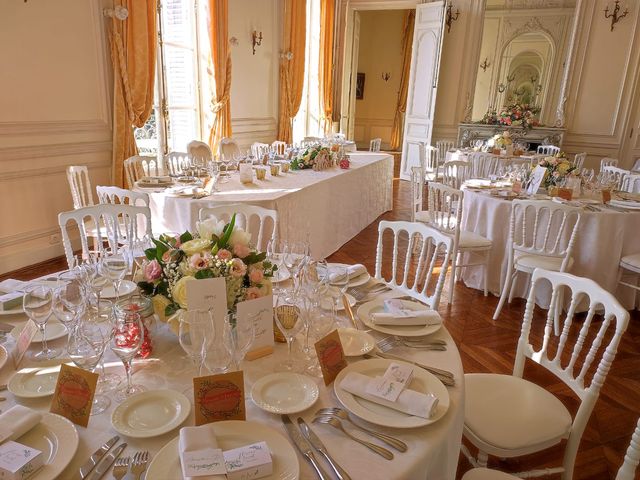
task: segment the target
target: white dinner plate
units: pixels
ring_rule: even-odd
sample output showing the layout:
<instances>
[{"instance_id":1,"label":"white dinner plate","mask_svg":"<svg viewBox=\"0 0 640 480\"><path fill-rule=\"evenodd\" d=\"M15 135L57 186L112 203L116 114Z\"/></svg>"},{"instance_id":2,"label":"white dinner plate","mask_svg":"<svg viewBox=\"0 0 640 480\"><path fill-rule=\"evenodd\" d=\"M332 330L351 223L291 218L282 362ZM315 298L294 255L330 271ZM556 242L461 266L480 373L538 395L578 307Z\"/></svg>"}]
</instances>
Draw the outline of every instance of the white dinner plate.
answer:
<instances>
[{"instance_id":1,"label":"white dinner plate","mask_svg":"<svg viewBox=\"0 0 640 480\"><path fill-rule=\"evenodd\" d=\"M116 407L111 416L111 422L114 429L123 435L134 438L148 438L158 436L168 432L182 424L190 414L191 404L188 398L183 394L173 390L155 390L140 393L130 397Z\"/></svg>"},{"instance_id":2,"label":"white dinner plate","mask_svg":"<svg viewBox=\"0 0 640 480\"><path fill-rule=\"evenodd\" d=\"M371 276L367 271L359 276L349 279L348 287L354 287L366 284L370 280ZM327 265L330 271L333 268L342 268L352 266L348 264L338 263L328 263Z\"/></svg>"},{"instance_id":3,"label":"white dinner plate","mask_svg":"<svg viewBox=\"0 0 640 480\"><path fill-rule=\"evenodd\" d=\"M268 412L278 414L291 414L301 412L312 406L317 401L319 394L318 386L312 378L300 374L284 372L286 373L273 373L259 379L253 386L251 392L251 397L254 403L260 408Z\"/></svg>"},{"instance_id":4,"label":"white dinner plate","mask_svg":"<svg viewBox=\"0 0 640 480\"><path fill-rule=\"evenodd\" d=\"M338 331L345 356L349 357L356 356L360 356L372 351L375 346L375 340L371 335L366 332L352 328L338 328Z\"/></svg>"},{"instance_id":5,"label":"white dinner plate","mask_svg":"<svg viewBox=\"0 0 640 480\"><path fill-rule=\"evenodd\" d=\"M332 303L334 300L334 298L330 296L329 297L325 297L321 299L320 304L321 308L328 311L332 309ZM354 307L357 302L353 296L347 293L346 294L350 307ZM337 304L336 311L340 311L344 310L344 305L340 296ZM339 290L337 292L339 295Z\"/></svg>"},{"instance_id":6,"label":"white dinner plate","mask_svg":"<svg viewBox=\"0 0 640 480\"><path fill-rule=\"evenodd\" d=\"M256 422L235 420L233 421L222 421L211 424L216 436L219 449L228 450L262 441L266 442L270 450L273 463L273 472L269 477L262 477L267 480L297 480L300 474L298 459L292 444L279 433L271 428ZM178 446L179 440L178 436L165 445L153 458L147 470L146 478L156 480L173 480L183 478L180 463Z\"/></svg>"},{"instance_id":7,"label":"white dinner plate","mask_svg":"<svg viewBox=\"0 0 640 480\"><path fill-rule=\"evenodd\" d=\"M609 203L610 205L618 207L636 210L640 209L640 202L629 200L615 200L611 199Z\"/></svg>"},{"instance_id":8,"label":"white dinner plate","mask_svg":"<svg viewBox=\"0 0 640 480\"><path fill-rule=\"evenodd\" d=\"M26 368L17 372L12 376L7 385L7 389L16 396L24 398L37 398L50 396L54 393L58 376L59 375L60 365L52 367L34 368Z\"/></svg>"},{"instance_id":9,"label":"white dinner plate","mask_svg":"<svg viewBox=\"0 0 640 480\"><path fill-rule=\"evenodd\" d=\"M5 365L8 359L8 355L7 351L4 346L1 346L0 344L0 370Z\"/></svg>"},{"instance_id":10,"label":"white dinner plate","mask_svg":"<svg viewBox=\"0 0 640 480\"><path fill-rule=\"evenodd\" d=\"M78 433L73 423L61 416L47 412L42 414L41 422L15 441L43 452L44 464L29 480L49 480L57 478L68 465L76 453L79 443Z\"/></svg>"},{"instance_id":11,"label":"white dinner plate","mask_svg":"<svg viewBox=\"0 0 640 480\"><path fill-rule=\"evenodd\" d=\"M340 387L340 383L349 372L356 372L371 377L382 376L391 363L404 363L397 360L379 359L372 359L353 363L348 366L340 372L334 381L334 390L337 398L349 412L368 422L381 426L396 428L413 428L432 424L444 416L449 408L450 400L447 389L435 376L423 369L407 364L405 364L413 368L413 377L408 388L421 393L430 393L438 397L439 401L433 417L428 419L403 413L353 395Z\"/></svg>"},{"instance_id":12,"label":"white dinner plate","mask_svg":"<svg viewBox=\"0 0 640 480\"><path fill-rule=\"evenodd\" d=\"M442 326L442 322L435 325L420 325L406 326L380 325L371 323L371 314L384 311L384 299L377 299L365 303L358 308L357 314L366 326L372 329L386 334L409 337L425 336L437 332ZM428 307L415 301L406 300L402 300L403 308L418 311L425 311L430 309Z\"/></svg>"},{"instance_id":13,"label":"white dinner plate","mask_svg":"<svg viewBox=\"0 0 640 480\"><path fill-rule=\"evenodd\" d=\"M118 290L120 299L121 298L135 292L137 285L136 283L128 280L123 280ZM116 299L115 288L111 285L107 285L101 292L100 297L106 299Z\"/></svg>"},{"instance_id":14,"label":"white dinner plate","mask_svg":"<svg viewBox=\"0 0 640 480\"><path fill-rule=\"evenodd\" d=\"M67 335L67 330L65 326L60 322L57 319L51 318L47 321L46 328L46 340L49 341L55 340L63 337ZM15 326L11 333L12 336L17 339L21 332L24 327L24 323L19 325ZM38 330L33 337L32 342L42 342L43 338L42 333Z\"/></svg>"}]
</instances>

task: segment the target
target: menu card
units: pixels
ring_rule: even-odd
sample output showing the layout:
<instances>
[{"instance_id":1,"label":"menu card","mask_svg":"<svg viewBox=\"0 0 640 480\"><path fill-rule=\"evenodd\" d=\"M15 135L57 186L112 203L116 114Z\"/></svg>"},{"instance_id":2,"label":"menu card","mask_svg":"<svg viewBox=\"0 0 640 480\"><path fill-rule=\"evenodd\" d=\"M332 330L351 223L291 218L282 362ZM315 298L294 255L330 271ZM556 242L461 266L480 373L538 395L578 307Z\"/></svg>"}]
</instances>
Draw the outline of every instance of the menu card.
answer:
<instances>
[{"instance_id":1,"label":"menu card","mask_svg":"<svg viewBox=\"0 0 640 480\"><path fill-rule=\"evenodd\" d=\"M315 343L315 347L320 365L325 385L332 383L340 371L346 367L347 363L345 357L338 330L335 330Z\"/></svg>"},{"instance_id":2,"label":"menu card","mask_svg":"<svg viewBox=\"0 0 640 480\"><path fill-rule=\"evenodd\" d=\"M189 310L211 310L212 312L216 331L223 331L224 321L227 311L227 303L226 280L223 278L209 278L205 279L199 279L195 281L191 281L186 284L187 304Z\"/></svg>"},{"instance_id":3,"label":"menu card","mask_svg":"<svg viewBox=\"0 0 640 480\"><path fill-rule=\"evenodd\" d=\"M264 297L257 299L237 303L237 322L246 322L253 321L255 325L255 338L250 351L246 354L245 359L253 360L273 353L274 343L273 314L273 299L272 294Z\"/></svg>"},{"instance_id":4,"label":"menu card","mask_svg":"<svg viewBox=\"0 0 640 480\"><path fill-rule=\"evenodd\" d=\"M17 371L21 362L35 334L38 330L38 327L32 319L29 319L21 331L17 339L13 357L14 366Z\"/></svg>"},{"instance_id":5,"label":"menu card","mask_svg":"<svg viewBox=\"0 0 640 480\"><path fill-rule=\"evenodd\" d=\"M536 166L531 175L531 180L528 188L527 189L526 193L531 195L536 194L542 184L543 181L547 172L546 168L541 165Z\"/></svg>"},{"instance_id":6,"label":"menu card","mask_svg":"<svg viewBox=\"0 0 640 480\"><path fill-rule=\"evenodd\" d=\"M86 427L90 416L97 383L99 375L83 369L68 365L62 363L50 409L51 413L58 414L81 426Z\"/></svg>"},{"instance_id":7,"label":"menu card","mask_svg":"<svg viewBox=\"0 0 640 480\"><path fill-rule=\"evenodd\" d=\"M246 420L243 371L235 371L227 373L193 378L194 391L195 421L196 426L224 420Z\"/></svg>"}]
</instances>

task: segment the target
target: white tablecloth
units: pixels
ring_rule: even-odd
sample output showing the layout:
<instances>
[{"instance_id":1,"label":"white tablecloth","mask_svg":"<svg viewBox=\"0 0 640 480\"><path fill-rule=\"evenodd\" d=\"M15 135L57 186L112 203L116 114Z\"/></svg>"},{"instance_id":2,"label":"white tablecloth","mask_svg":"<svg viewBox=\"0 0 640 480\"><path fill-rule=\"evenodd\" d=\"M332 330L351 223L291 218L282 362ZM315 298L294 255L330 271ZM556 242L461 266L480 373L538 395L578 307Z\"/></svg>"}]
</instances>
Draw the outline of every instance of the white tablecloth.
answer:
<instances>
[{"instance_id":1,"label":"white tablecloth","mask_svg":"<svg viewBox=\"0 0 640 480\"><path fill-rule=\"evenodd\" d=\"M613 292L626 308L633 308L633 291L626 287L618 287L617 280L619 260L622 256L640 252L640 212L625 213L614 211L593 212L585 210L582 214L573 254L574 262L568 273L592 279L608 291ZM512 205L510 201L467 189L465 193L463 211L462 228L480 234L491 240L493 244L490 254L488 288L493 294L500 295L501 278L505 275L508 259L507 244L509 233L509 223ZM482 270L478 267L468 267L463 272L462 278L467 286L482 289ZM525 274L519 274L520 279L516 284L515 296L523 298L527 296ZM541 305L547 305L549 300L546 296L538 299Z\"/></svg>"},{"instance_id":2,"label":"white tablecloth","mask_svg":"<svg viewBox=\"0 0 640 480\"><path fill-rule=\"evenodd\" d=\"M355 420L362 424L398 437L409 445L406 453L394 452L395 460L388 461L347 439L344 435L328 426L313 425L313 429L323 441L333 456L348 472L354 480L454 480L457 466L463 423L463 409L464 390L462 365L458 350L447 330L443 328L432 337L447 340L448 348L447 352L424 352L411 349L406 357L454 372L457 385L447 389L450 396L450 408L444 417L432 425L414 429L392 429L379 427ZM163 323L153 332L154 352L149 359L134 362L134 382L143 384L149 389L173 389L181 392L190 385L193 371L175 337ZM275 354L244 364L247 420L257 421L273 428L288 438L279 417L260 410L250 401L250 390L253 383L265 375L274 371L274 367L286 354L285 345L277 344ZM88 428L77 427L80 437L80 444L74 459L59 478L69 479L99 446L117 433L111 426L110 417L116 405L114 401L106 412L91 417ZM131 455L138 450L149 450L152 458L167 443L178 435L178 428L159 437L148 439L122 438L129 444L122 456ZM320 389L320 398L316 404L300 414L310 424L316 409L340 405L333 391L333 386L325 387L320 379L316 379ZM51 397L32 400L20 399L19 403L41 411L48 411ZM316 479L315 475L306 460L298 454L303 479ZM121 363L108 351L107 363L114 363L108 370L124 375ZM0 372L0 383L6 383L15 371L10 361ZM8 398L2 405L3 411L15 404L17 400L10 392L2 392ZM1 318L16 323L24 323L24 316ZM195 424L193 410L183 426ZM64 344L64 340L60 339L50 344L61 348ZM23 361L23 368L34 366L28 361ZM165 480L160 477L148 480ZM321 461L328 472L329 467Z\"/></svg>"},{"instance_id":3,"label":"white tablecloth","mask_svg":"<svg viewBox=\"0 0 640 480\"><path fill-rule=\"evenodd\" d=\"M358 152L349 154L352 168L345 170L336 167L318 172L310 170L294 171L274 177L268 173L264 181L254 180L253 184L242 184L236 172L227 183L219 183L217 187L219 191L204 199L179 198L167 196L163 193L154 193L148 189L140 189L150 193L153 231L157 233L170 232L182 233L187 230L194 230L200 208L225 203L246 203L276 210L279 216L279 238L290 241L310 240L311 255L318 260L330 255L351 239L383 213L392 209L393 156L381 153Z\"/></svg>"}]
</instances>

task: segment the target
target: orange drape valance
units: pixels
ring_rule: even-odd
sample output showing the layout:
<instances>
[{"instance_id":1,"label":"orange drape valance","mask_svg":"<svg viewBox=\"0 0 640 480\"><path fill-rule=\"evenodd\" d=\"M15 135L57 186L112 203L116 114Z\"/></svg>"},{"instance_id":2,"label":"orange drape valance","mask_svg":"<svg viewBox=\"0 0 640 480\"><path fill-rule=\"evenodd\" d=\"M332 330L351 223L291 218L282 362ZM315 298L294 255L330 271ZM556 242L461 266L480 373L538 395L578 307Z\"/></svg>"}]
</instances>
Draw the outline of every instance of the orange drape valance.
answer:
<instances>
[{"instance_id":1,"label":"orange drape valance","mask_svg":"<svg viewBox=\"0 0 640 480\"><path fill-rule=\"evenodd\" d=\"M321 111L323 118L325 133L330 133L332 125L333 103L333 80L334 36L335 14L335 0L321 0L320 7L320 47L319 64L321 97Z\"/></svg>"},{"instance_id":2,"label":"orange drape valance","mask_svg":"<svg viewBox=\"0 0 640 480\"><path fill-rule=\"evenodd\" d=\"M306 34L306 0L284 0L284 17L282 51L280 62L279 83L280 81L278 139L288 143L292 143L292 122L300 107L304 82Z\"/></svg>"},{"instance_id":3,"label":"orange drape valance","mask_svg":"<svg viewBox=\"0 0 640 480\"><path fill-rule=\"evenodd\" d=\"M156 60L157 30L156 0L115 0L115 6L121 5L128 10L128 16L124 21L113 18L109 34L110 50L114 73L113 120L113 183L121 187L125 184L123 165L125 159L137 154L133 128L144 126L150 115L153 107Z\"/></svg>"},{"instance_id":4,"label":"orange drape valance","mask_svg":"<svg viewBox=\"0 0 640 480\"><path fill-rule=\"evenodd\" d=\"M400 87L398 93L396 108L390 144L392 150L398 149L402 143L403 135L404 120L406 109L407 98L411 59L412 48L415 18L415 10L411 10L405 14L403 30L402 51L403 62L400 83Z\"/></svg>"},{"instance_id":5,"label":"orange drape valance","mask_svg":"<svg viewBox=\"0 0 640 480\"><path fill-rule=\"evenodd\" d=\"M212 101L212 108L214 115L214 120L209 139L209 143L214 153L218 151L218 147L221 139L232 135L230 100L232 66L228 38L228 0L209 0L211 52L215 83L215 97Z\"/></svg>"}]
</instances>

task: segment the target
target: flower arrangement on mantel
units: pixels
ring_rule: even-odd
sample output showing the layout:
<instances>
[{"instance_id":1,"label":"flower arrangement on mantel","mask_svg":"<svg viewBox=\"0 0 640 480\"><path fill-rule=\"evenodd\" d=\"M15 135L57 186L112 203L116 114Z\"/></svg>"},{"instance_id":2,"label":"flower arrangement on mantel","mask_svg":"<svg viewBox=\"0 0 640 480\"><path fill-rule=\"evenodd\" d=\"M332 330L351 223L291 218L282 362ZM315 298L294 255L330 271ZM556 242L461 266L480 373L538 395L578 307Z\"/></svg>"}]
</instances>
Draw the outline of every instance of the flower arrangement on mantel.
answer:
<instances>
[{"instance_id":1,"label":"flower arrangement on mantel","mask_svg":"<svg viewBox=\"0 0 640 480\"><path fill-rule=\"evenodd\" d=\"M291 167L293 170L312 169L317 171L331 168L334 164L335 152L329 147L318 144L316 144L305 149L302 153L297 155L291 162Z\"/></svg>"},{"instance_id":2,"label":"flower arrangement on mantel","mask_svg":"<svg viewBox=\"0 0 640 480\"><path fill-rule=\"evenodd\" d=\"M498 125L516 127L520 127L525 130L529 130L535 126L540 126L537 116L540 112L540 107L534 106L527 104L514 103L503 107L499 112L489 109L478 123L493 125Z\"/></svg>"},{"instance_id":3,"label":"flower arrangement on mantel","mask_svg":"<svg viewBox=\"0 0 640 480\"><path fill-rule=\"evenodd\" d=\"M488 140L487 145L490 147L496 147L499 149L505 149L514 143L510 135L509 131L505 131L501 133L495 135L490 139Z\"/></svg>"},{"instance_id":4,"label":"flower arrangement on mantel","mask_svg":"<svg viewBox=\"0 0 640 480\"><path fill-rule=\"evenodd\" d=\"M550 187L561 186L564 180L568 177L578 173L574 164L566 158L566 154L563 152L559 152L554 156L548 156L540 160L538 164L546 168L547 172L543 181L543 187L549 189Z\"/></svg>"},{"instance_id":5,"label":"flower arrangement on mantel","mask_svg":"<svg viewBox=\"0 0 640 480\"><path fill-rule=\"evenodd\" d=\"M197 223L196 233L186 232L176 237L165 235L153 240L155 247L147 249L145 253L147 259L142 269L143 279L137 283L144 295L152 297L154 308L161 320L168 323L173 331L178 331L177 313L188 308L186 290L187 283L196 279L215 278L226 278L227 310L233 310L238 302L262 297L271 293L272 287L271 278L277 267L266 259L266 252L260 252L250 246L250 235L242 229L235 227L235 213L228 224L213 217Z\"/></svg>"}]
</instances>

